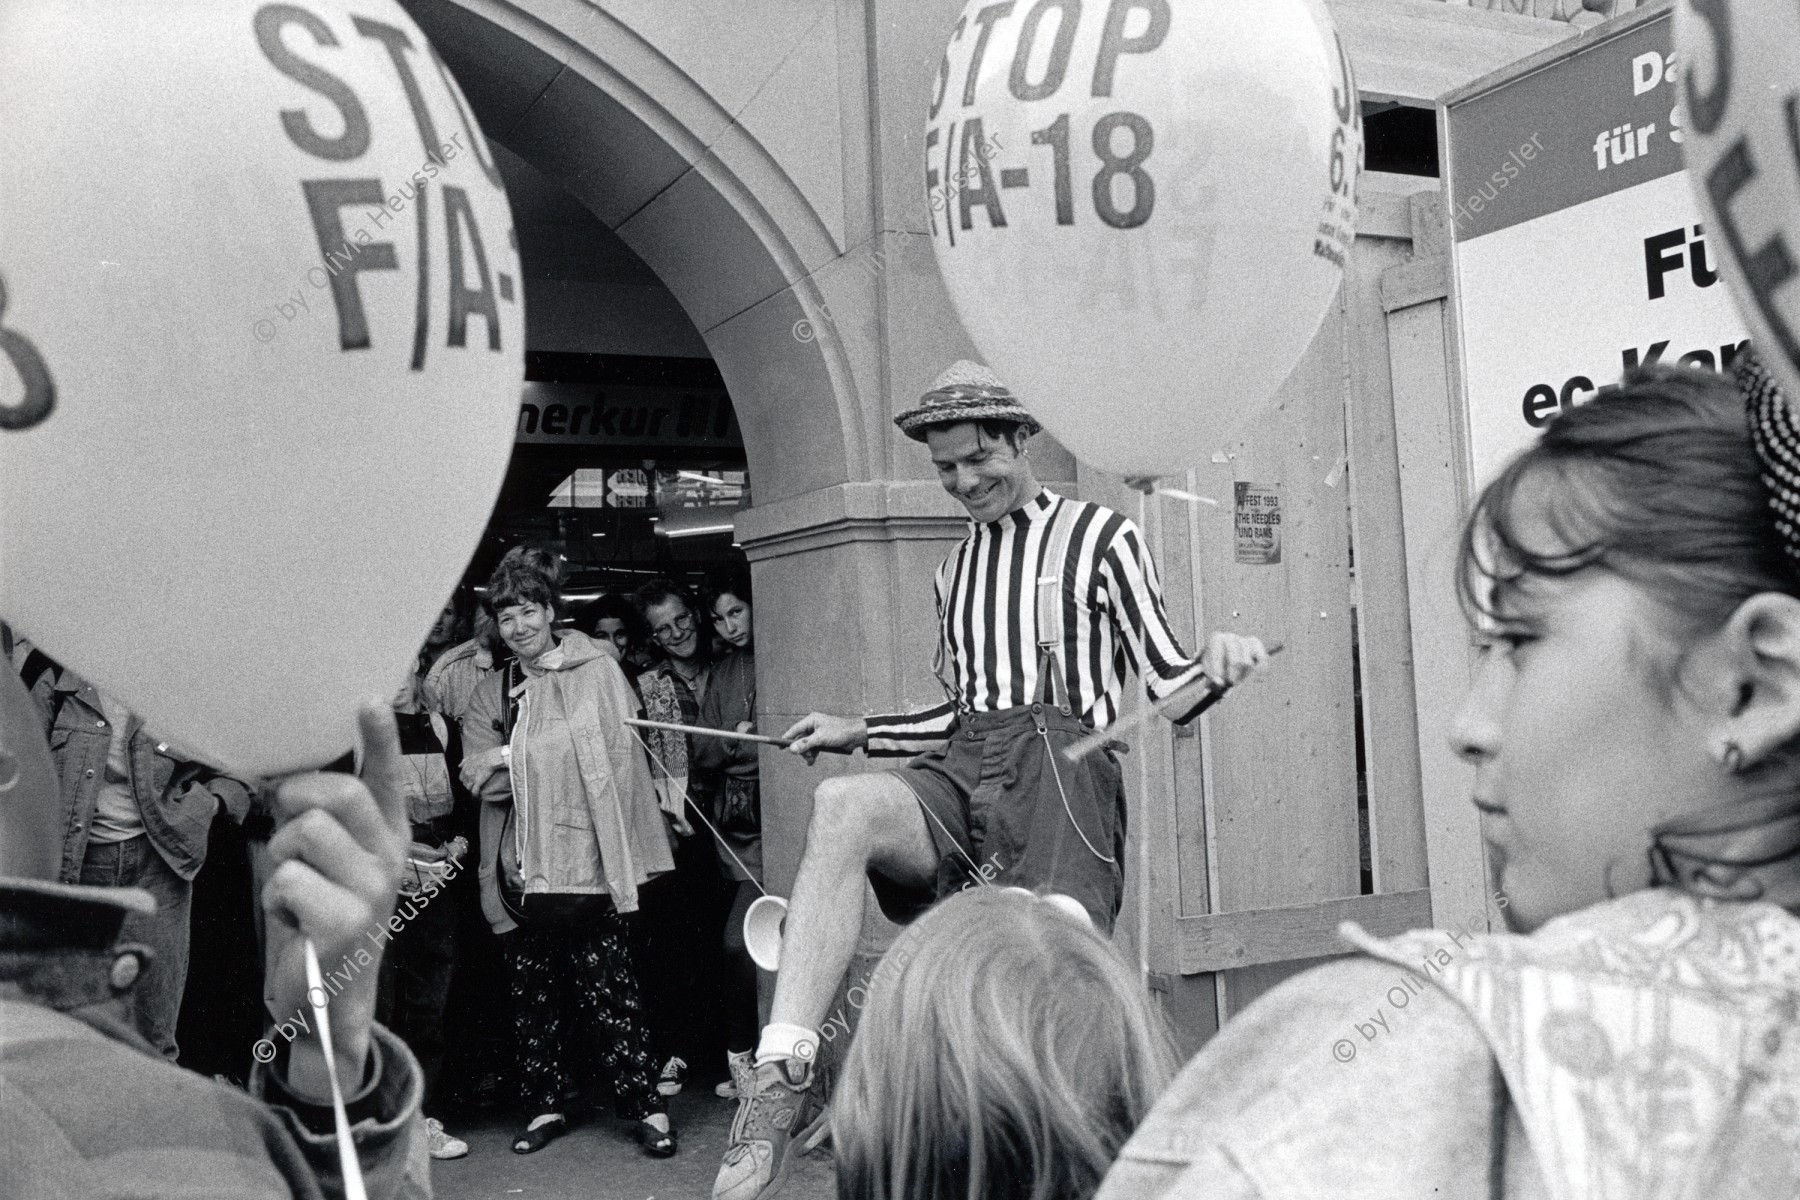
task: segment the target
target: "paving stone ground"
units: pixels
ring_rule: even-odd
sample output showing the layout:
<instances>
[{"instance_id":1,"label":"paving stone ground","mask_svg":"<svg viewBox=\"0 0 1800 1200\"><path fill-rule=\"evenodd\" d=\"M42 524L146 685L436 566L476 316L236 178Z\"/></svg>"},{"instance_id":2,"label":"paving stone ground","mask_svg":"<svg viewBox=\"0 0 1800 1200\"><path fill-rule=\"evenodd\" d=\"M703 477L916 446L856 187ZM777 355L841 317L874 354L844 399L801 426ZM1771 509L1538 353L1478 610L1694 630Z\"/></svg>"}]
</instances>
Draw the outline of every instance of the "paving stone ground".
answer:
<instances>
[{"instance_id":1,"label":"paving stone ground","mask_svg":"<svg viewBox=\"0 0 1800 1200\"><path fill-rule=\"evenodd\" d=\"M628 1124L606 1116L585 1120L560 1139L533 1155L516 1155L509 1149L520 1124L514 1116L447 1122L451 1131L471 1144L471 1154L463 1159L432 1163L432 1184L437 1200L708 1200L736 1104L716 1097L710 1081L690 1084L672 1103L671 1116L680 1135L680 1153L670 1160L647 1158L631 1136ZM779 1200L834 1200L835 1184L829 1152L822 1151L799 1161Z\"/></svg>"}]
</instances>

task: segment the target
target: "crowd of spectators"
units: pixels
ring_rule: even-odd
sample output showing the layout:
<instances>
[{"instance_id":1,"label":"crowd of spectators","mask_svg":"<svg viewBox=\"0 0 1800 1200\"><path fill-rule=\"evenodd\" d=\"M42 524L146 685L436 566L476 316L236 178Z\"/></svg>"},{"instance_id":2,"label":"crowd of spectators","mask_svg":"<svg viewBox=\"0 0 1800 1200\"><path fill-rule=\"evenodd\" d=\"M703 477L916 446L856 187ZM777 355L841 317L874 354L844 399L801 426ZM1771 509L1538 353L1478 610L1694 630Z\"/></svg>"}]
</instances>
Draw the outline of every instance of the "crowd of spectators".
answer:
<instances>
[{"instance_id":1,"label":"crowd of spectators","mask_svg":"<svg viewBox=\"0 0 1800 1200\"><path fill-rule=\"evenodd\" d=\"M433 625L392 702L402 753L399 779L412 832L398 897L402 926L381 957L377 1018L405 1041L419 1063L431 1156L460 1158L469 1146L444 1127L445 1118L515 1108L523 1119L513 1150L531 1153L566 1131L577 1112L609 1101L651 1155L671 1156L679 1145L666 1108L703 1056L722 1096L736 1096L726 1050L747 1051L756 1037L756 972L742 946L741 917L760 872L760 810L755 756L672 733L641 739L621 719L641 715L748 730L756 712L747 571L711 576L701 596L667 578L574 607L563 600L558 558L538 547L510 550L483 589L460 590ZM64 873L70 882L144 888L156 899L155 911L129 914L121 938L150 948L133 1000L137 1031L165 1058L242 1086L269 1019L260 977L242 953L246 939L265 940L259 895L269 876L270 797L158 736L115 700L7 630L5 653L26 684L52 748L65 808ZM361 766L349 755L331 769L354 772Z\"/></svg>"}]
</instances>

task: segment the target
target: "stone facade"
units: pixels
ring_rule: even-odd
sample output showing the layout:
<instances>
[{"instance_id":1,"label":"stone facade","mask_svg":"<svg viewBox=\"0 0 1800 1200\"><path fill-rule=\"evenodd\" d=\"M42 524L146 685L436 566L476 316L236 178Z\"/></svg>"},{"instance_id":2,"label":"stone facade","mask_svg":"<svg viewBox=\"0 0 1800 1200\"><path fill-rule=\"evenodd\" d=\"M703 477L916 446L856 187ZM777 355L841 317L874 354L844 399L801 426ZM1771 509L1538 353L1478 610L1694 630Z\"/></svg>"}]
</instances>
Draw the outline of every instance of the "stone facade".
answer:
<instances>
[{"instance_id":1,"label":"stone facade","mask_svg":"<svg viewBox=\"0 0 1800 1200\"><path fill-rule=\"evenodd\" d=\"M981 357L953 310L934 261L922 164L925 115L946 37L963 0L740 0L728 5L675 5L663 0L401 0L457 76L487 136L542 172L624 241L679 302L726 380L740 422L757 503L736 524L755 577L760 726L777 731L806 711L864 712L926 706L942 695L932 674L932 570L964 531L964 513L938 486L925 454L891 425L950 360ZM1149 964L1158 975L1182 976L1176 918L1213 908L1204 869L1207 835L1197 817L1177 827L1172 806L1213 777L1230 794L1229 762L1263 763L1258 730L1293 720L1289 705L1329 690L1348 721L1350 653L1341 655L1342 686L1321 687L1297 642L1284 661L1288 684L1233 701L1241 739L1221 729L1212 766L1202 763L1199 741L1159 725L1134 737L1133 789L1156 866L1132 876L1150 895ZM1329 0L1365 99L1429 106L1434 98L1565 37L1592 14L1577 0L1477 0L1488 12L1452 12L1421 0ZM1344 494L1322 453L1342 454L1346 348L1384 362L1378 303L1321 342L1278 425L1287 442L1238 465L1305 480L1321 540L1291 557L1331 565L1332 597L1272 583L1239 601L1223 586L1208 592L1220 614L1275 613L1316 643L1329 625L1349 636ZM1217 840L1247 891L1221 886L1216 906L1224 914L1355 895L1355 801L1335 802L1297 770L1239 789L1216 809ZM763 756L766 883L786 894L804 848L814 789L826 774L868 767L830 756L813 766L772 751ZM1380 272L1413 240L1408 197L1435 181L1369 178L1350 293L1373 298ZM1206 572L1228 573L1229 531L1203 539L1172 519L1158 552L1180 621L1191 628ZM1137 496L1084 470L1048 437L1033 445L1040 478L1066 493L1134 509ZM1328 863L1285 832L1329 821L1339 833ZM1174 1005L1212 1010L1212 987L1195 969ZM1254 979L1240 1000L1274 982L1285 961L1225 973ZM1229 496L1233 465L1200 464L1204 487ZM863 949L878 950L888 930L870 921ZM1217 1017L1198 1014L1179 1022L1196 1037ZM1423 889L1422 850L1417 877L1383 886ZM1350 734L1332 741L1349 761Z\"/></svg>"}]
</instances>

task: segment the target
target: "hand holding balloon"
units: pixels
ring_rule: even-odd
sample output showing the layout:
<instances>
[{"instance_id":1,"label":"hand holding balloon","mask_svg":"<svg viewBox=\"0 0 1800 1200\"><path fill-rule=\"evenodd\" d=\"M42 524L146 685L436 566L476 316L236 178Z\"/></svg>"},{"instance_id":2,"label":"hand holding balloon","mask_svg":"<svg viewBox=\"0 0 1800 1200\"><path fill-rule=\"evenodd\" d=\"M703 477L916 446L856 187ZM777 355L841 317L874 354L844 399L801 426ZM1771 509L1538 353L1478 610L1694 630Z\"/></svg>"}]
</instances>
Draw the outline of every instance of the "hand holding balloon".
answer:
<instances>
[{"instance_id":1,"label":"hand holding balloon","mask_svg":"<svg viewBox=\"0 0 1800 1200\"><path fill-rule=\"evenodd\" d=\"M310 939L331 982L330 1015L339 1080L352 1091L363 1077L375 1007L380 949L394 932L390 923L410 835L404 798L395 776L402 758L392 709L371 701L358 714L365 749L363 778L334 773L308 773L283 779L276 792L277 831L268 846L274 868L262 893L268 933L264 994L275 1015L310 1012L304 954ZM299 1094L317 1097L330 1093L320 1042L313 1037L295 1040L288 1063L288 1082Z\"/></svg>"}]
</instances>

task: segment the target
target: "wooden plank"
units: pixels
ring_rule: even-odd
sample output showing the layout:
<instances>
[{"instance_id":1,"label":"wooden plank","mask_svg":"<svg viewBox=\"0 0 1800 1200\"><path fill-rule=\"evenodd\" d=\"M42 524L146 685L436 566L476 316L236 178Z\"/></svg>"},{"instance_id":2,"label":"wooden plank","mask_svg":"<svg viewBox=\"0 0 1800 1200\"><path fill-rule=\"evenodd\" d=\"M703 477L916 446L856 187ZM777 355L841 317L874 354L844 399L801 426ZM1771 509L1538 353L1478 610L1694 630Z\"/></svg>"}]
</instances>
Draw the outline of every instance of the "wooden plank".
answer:
<instances>
[{"instance_id":1,"label":"wooden plank","mask_svg":"<svg viewBox=\"0 0 1800 1200\"><path fill-rule=\"evenodd\" d=\"M1167 976L1168 990L1160 999L1176 1041L1178 1054L1183 1061L1193 1056L1220 1028L1215 984L1217 973L1202 973L1186 976L1175 974Z\"/></svg>"},{"instance_id":2,"label":"wooden plank","mask_svg":"<svg viewBox=\"0 0 1800 1200\"><path fill-rule=\"evenodd\" d=\"M1215 896L1222 910L1250 910L1355 894L1359 889L1354 706L1350 624L1349 517L1344 488L1327 484L1346 452L1343 400L1344 321L1340 303L1333 306L1315 339L1269 408L1260 412L1212 459L1195 468L1196 490L1223 502L1203 515L1214 534L1201 540L1205 625L1283 642L1287 650L1270 668L1203 719L1211 742ZM1280 496L1281 562L1271 565L1237 562L1232 531L1234 484L1238 482L1277 486ZM1226 1017L1271 985L1270 967L1233 971L1222 984Z\"/></svg>"},{"instance_id":3,"label":"wooden plank","mask_svg":"<svg viewBox=\"0 0 1800 1200\"><path fill-rule=\"evenodd\" d=\"M1359 177L1357 187L1357 212L1355 232L1358 238L1384 238L1410 240L1414 237L1410 207L1410 196L1424 192L1437 195L1442 185L1437 178L1364 170Z\"/></svg>"},{"instance_id":4,"label":"wooden plank","mask_svg":"<svg viewBox=\"0 0 1800 1200\"><path fill-rule=\"evenodd\" d=\"M1434 914L1439 925L1481 924L1487 920L1485 872L1477 814L1470 801L1474 772L1451 751L1448 737L1472 679L1472 647L1454 587L1454 571L1466 499L1466 449L1454 418L1446 301L1432 301L1390 313L1388 334L1405 535L1425 831Z\"/></svg>"},{"instance_id":5,"label":"wooden plank","mask_svg":"<svg viewBox=\"0 0 1800 1200\"><path fill-rule=\"evenodd\" d=\"M1380 300L1385 311L1392 312L1419 304L1447 299L1449 292L1449 276L1448 259L1443 257L1417 259L1393 267L1380 279Z\"/></svg>"},{"instance_id":6,"label":"wooden plank","mask_svg":"<svg viewBox=\"0 0 1800 1200\"><path fill-rule=\"evenodd\" d=\"M1345 897L1306 904L1181 918L1177 924L1180 969L1183 974L1251 967L1350 952L1337 933L1340 922L1352 919L1376 936L1390 936L1432 923L1431 891L1422 888L1384 895Z\"/></svg>"},{"instance_id":7,"label":"wooden plank","mask_svg":"<svg viewBox=\"0 0 1800 1200\"><path fill-rule=\"evenodd\" d=\"M1350 57L1359 92L1365 101L1391 100L1423 107L1431 105L1439 97L1578 33L1571 24L1445 3L1440 0L1328 0L1329 11Z\"/></svg>"},{"instance_id":8,"label":"wooden plank","mask_svg":"<svg viewBox=\"0 0 1800 1200\"><path fill-rule=\"evenodd\" d=\"M1128 786L1134 774L1155 802L1141 823L1134 860L1141 872L1147 865L1153 888L1141 901L1149 904L1149 945L1152 970L1167 974L1174 959L1174 923L1180 904L1179 861L1167 850L1177 842L1177 828L1186 811L1198 807L1177 791L1173 724L1160 718L1148 724L1145 736L1135 741L1143 760L1126 763ZM1164 519L1172 502L1151 497L1143 501L1141 525L1147 546L1151 547L1159 563L1171 561L1171 549L1164 535L1168 522ZM1179 569L1185 570L1185 539L1174 549Z\"/></svg>"},{"instance_id":9,"label":"wooden plank","mask_svg":"<svg viewBox=\"0 0 1800 1200\"><path fill-rule=\"evenodd\" d=\"M1211 865L1208 857L1206 807L1211 797L1206 784L1200 722L1171 729L1177 822L1174 829L1175 915L1211 912ZM1165 501L1165 535L1159 550L1165 599L1172 624L1185 647L1194 652L1203 647L1209 632L1202 618L1204 610L1196 564L1200 560L1202 536L1219 536L1217 527L1203 532L1199 506ZM1193 491L1192 472L1184 482Z\"/></svg>"},{"instance_id":10,"label":"wooden plank","mask_svg":"<svg viewBox=\"0 0 1800 1200\"><path fill-rule=\"evenodd\" d=\"M1354 269L1346 278L1346 300L1348 313L1346 419L1350 442L1345 485L1349 491L1354 549L1371 869L1375 893L1407 891L1427 886L1428 878L1407 579L1406 542L1384 299L1386 283L1407 255L1403 244L1359 237L1353 252Z\"/></svg>"},{"instance_id":11,"label":"wooden plank","mask_svg":"<svg viewBox=\"0 0 1800 1200\"><path fill-rule=\"evenodd\" d=\"M1448 256L1451 250L1450 224L1445 213L1442 192L1436 188L1428 190L1415 190L1407 196L1408 222L1413 245L1412 254L1414 260Z\"/></svg>"},{"instance_id":12,"label":"wooden plank","mask_svg":"<svg viewBox=\"0 0 1800 1200\"><path fill-rule=\"evenodd\" d=\"M1179 901L1179 865L1175 852L1179 822L1199 819L1199 796L1176 793L1172 725L1165 720L1153 720L1123 737L1131 751L1121 758L1127 802L1128 841L1124 863L1125 887L1121 910L1115 924L1115 943L1133 964L1138 960L1140 905L1147 901L1150 907L1149 961L1152 972L1170 973L1173 962L1173 924ZM1081 498L1107 506L1138 522L1139 493L1124 486L1120 478L1077 465ZM1185 549L1178 548L1172 561L1168 546L1155 538L1156 520L1145 534L1160 572L1185 570ZM1126 711L1132 711L1144 696L1141 680L1133 678L1126 692ZM1140 866L1147 838L1150 870L1147 881Z\"/></svg>"},{"instance_id":13,"label":"wooden plank","mask_svg":"<svg viewBox=\"0 0 1800 1200\"><path fill-rule=\"evenodd\" d=\"M1211 838L1210 740L1203 735L1203 721L1171 729L1175 807L1173 862L1175 881L1172 898L1174 917L1213 912L1214 867ZM1197 651L1210 633L1203 619L1205 605L1199 570L1203 535L1217 536L1218 528L1203 529L1209 518L1198 505L1172 504L1166 520L1162 554L1164 592L1171 620L1186 647ZM1222 1018L1217 974L1182 976L1173 970L1175 951L1174 923L1171 919L1166 968L1170 989L1160 997L1184 1058L1192 1055L1219 1029ZM1197 489L1191 470L1184 482L1191 493Z\"/></svg>"}]
</instances>

